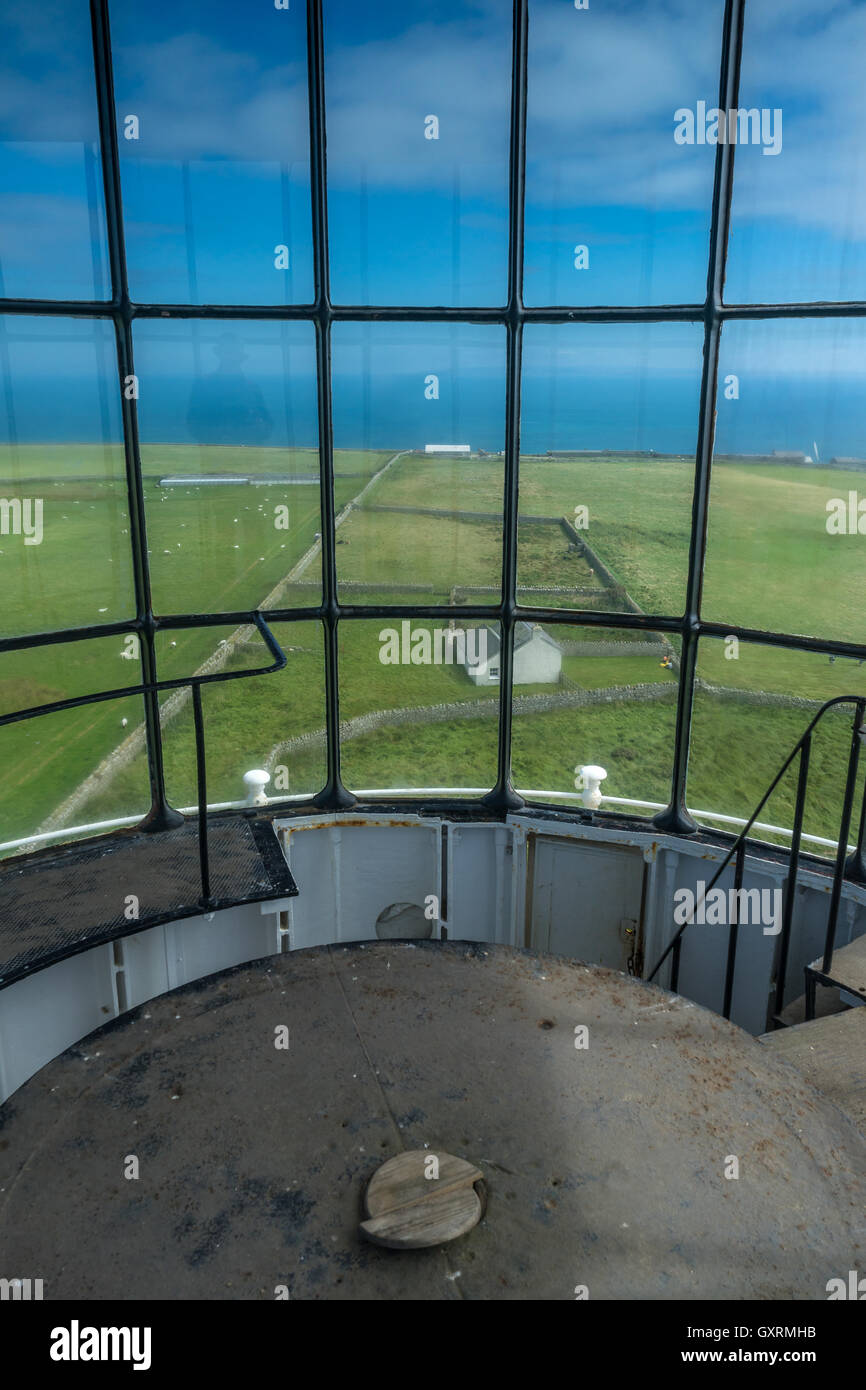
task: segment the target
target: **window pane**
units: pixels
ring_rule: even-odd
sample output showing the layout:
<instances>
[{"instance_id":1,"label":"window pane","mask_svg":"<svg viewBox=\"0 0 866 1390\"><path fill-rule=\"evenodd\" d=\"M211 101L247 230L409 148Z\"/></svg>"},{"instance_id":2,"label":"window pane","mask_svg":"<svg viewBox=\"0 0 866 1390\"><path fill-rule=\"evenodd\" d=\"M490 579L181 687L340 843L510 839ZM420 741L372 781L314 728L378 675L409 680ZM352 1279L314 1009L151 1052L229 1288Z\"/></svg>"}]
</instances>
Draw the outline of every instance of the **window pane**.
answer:
<instances>
[{"instance_id":1,"label":"window pane","mask_svg":"<svg viewBox=\"0 0 866 1390\"><path fill-rule=\"evenodd\" d=\"M0 634L5 636L108 622L135 615L115 344L112 327L103 321L0 317Z\"/></svg>"},{"instance_id":2,"label":"window pane","mask_svg":"<svg viewBox=\"0 0 866 1390\"><path fill-rule=\"evenodd\" d=\"M313 300L305 7L241 6L222 0L179 0L166 9L114 3L112 16L117 121L123 185L130 292L139 301L206 303L289 303Z\"/></svg>"},{"instance_id":3,"label":"window pane","mask_svg":"<svg viewBox=\"0 0 866 1390\"><path fill-rule=\"evenodd\" d=\"M309 323L235 323L141 320L135 326L136 369L140 380L139 414L154 606L159 612L213 612L320 602L321 591L320 502L313 330Z\"/></svg>"},{"instance_id":4,"label":"window pane","mask_svg":"<svg viewBox=\"0 0 866 1390\"><path fill-rule=\"evenodd\" d=\"M862 601L866 564L866 447L862 427L862 374L866 351L866 322L859 319L728 322L722 335L715 454L711 490L703 616L718 622L853 641L866 641L866 621Z\"/></svg>"},{"instance_id":5,"label":"window pane","mask_svg":"<svg viewBox=\"0 0 866 1390\"><path fill-rule=\"evenodd\" d=\"M43 298L108 299L110 295L90 22L87 5L5 5L0 24L0 296Z\"/></svg>"},{"instance_id":6,"label":"window pane","mask_svg":"<svg viewBox=\"0 0 866 1390\"><path fill-rule=\"evenodd\" d=\"M861 661L764 646L728 639L700 639L689 768L688 799L690 808L748 819L822 703L838 695L866 696L866 665ZM854 710L850 705L824 715L813 737L809 786L804 819L804 834L835 843L839 831ZM790 830L793 823L799 765L795 762L760 814L759 823ZM834 847L804 839L803 852L833 856ZM757 829L755 837L789 846L791 837ZM851 840L856 839L863 776L854 803Z\"/></svg>"},{"instance_id":7,"label":"window pane","mask_svg":"<svg viewBox=\"0 0 866 1390\"><path fill-rule=\"evenodd\" d=\"M850 0L842 4L785 6L774 0L749 0L746 10L739 107L763 122L761 144L751 142L736 151L726 297L729 302L793 302L866 298L866 153L861 133L866 123L866 85L862 79L866 44L866 9Z\"/></svg>"},{"instance_id":8,"label":"window pane","mask_svg":"<svg viewBox=\"0 0 866 1390\"><path fill-rule=\"evenodd\" d=\"M512 16L510 6L478 6L463 0L445 0L433 10L416 2L393 7L359 6L352 0L330 0L325 9L330 244L333 297L341 303L443 304L460 305L504 303L506 298L508 162Z\"/></svg>"},{"instance_id":9,"label":"window pane","mask_svg":"<svg viewBox=\"0 0 866 1390\"><path fill-rule=\"evenodd\" d=\"M144 748L143 700L138 696L87 705L0 727L0 753L5 771L0 787L0 844L29 835L77 828L114 817L144 816L151 804ZM0 715L86 694L140 684L142 677L136 637L132 634L0 653ZM52 841L32 843L15 852L44 847Z\"/></svg>"},{"instance_id":10,"label":"window pane","mask_svg":"<svg viewBox=\"0 0 866 1390\"><path fill-rule=\"evenodd\" d=\"M520 485L519 600L532 604L614 610L682 613L687 572L702 353L702 332L695 324L658 324L527 326L524 337Z\"/></svg>"},{"instance_id":11,"label":"window pane","mask_svg":"<svg viewBox=\"0 0 866 1390\"><path fill-rule=\"evenodd\" d=\"M723 5L720 0L641 6L630 0L612 0L580 10L563 0L533 0L530 6L527 138L525 299L528 304L649 304L702 301L705 294L715 148L704 144L675 141L681 108L695 110L703 97L711 107L719 89Z\"/></svg>"},{"instance_id":12,"label":"window pane","mask_svg":"<svg viewBox=\"0 0 866 1390\"><path fill-rule=\"evenodd\" d=\"M601 781L602 809L649 816L669 801L679 668L679 638L660 634L559 624L519 624L515 630L512 762L513 781L518 791L529 800L562 801L566 805L582 804L574 782L582 766L601 766L608 775Z\"/></svg>"},{"instance_id":13,"label":"window pane","mask_svg":"<svg viewBox=\"0 0 866 1390\"><path fill-rule=\"evenodd\" d=\"M337 446L363 449L369 461L366 479L342 480L338 454L338 508L355 503L341 519L337 536L337 564L341 601L348 603L447 603L453 587L481 589L495 602L500 592L502 534L505 335L500 327L435 324L372 325L340 323L334 329L334 433Z\"/></svg>"},{"instance_id":14,"label":"window pane","mask_svg":"<svg viewBox=\"0 0 866 1390\"><path fill-rule=\"evenodd\" d=\"M264 789L267 797L303 797L318 793L326 779L324 678L324 649L321 623L309 621L290 624L275 623L271 630L289 659L281 671L211 684L202 688L209 805L246 800L249 789L243 774L260 768L271 775ZM160 680L175 679L197 673L234 672L272 665L272 658L256 627L213 627L158 632L157 659ZM167 791L171 804L187 810L197 804L195 742L191 695L186 689L161 696L161 708Z\"/></svg>"},{"instance_id":15,"label":"window pane","mask_svg":"<svg viewBox=\"0 0 866 1390\"><path fill-rule=\"evenodd\" d=\"M353 791L432 788L459 793L491 788L496 779L500 673L498 625L425 620L363 620L341 621L339 630L342 781Z\"/></svg>"}]
</instances>

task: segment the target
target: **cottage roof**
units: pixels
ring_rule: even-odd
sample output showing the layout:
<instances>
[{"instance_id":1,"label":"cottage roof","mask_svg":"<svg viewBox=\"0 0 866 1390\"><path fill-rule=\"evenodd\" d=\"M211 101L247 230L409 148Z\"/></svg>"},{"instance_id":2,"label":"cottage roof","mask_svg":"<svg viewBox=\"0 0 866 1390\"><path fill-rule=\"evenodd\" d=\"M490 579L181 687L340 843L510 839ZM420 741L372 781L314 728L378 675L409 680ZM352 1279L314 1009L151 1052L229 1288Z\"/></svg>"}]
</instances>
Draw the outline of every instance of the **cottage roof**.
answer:
<instances>
[{"instance_id":1,"label":"cottage roof","mask_svg":"<svg viewBox=\"0 0 866 1390\"><path fill-rule=\"evenodd\" d=\"M526 622L521 622L515 625L514 648L515 652L535 640L543 641L557 650L561 650L559 644L539 625ZM501 643L498 628L487 627L486 653L488 662L492 661L499 655Z\"/></svg>"}]
</instances>

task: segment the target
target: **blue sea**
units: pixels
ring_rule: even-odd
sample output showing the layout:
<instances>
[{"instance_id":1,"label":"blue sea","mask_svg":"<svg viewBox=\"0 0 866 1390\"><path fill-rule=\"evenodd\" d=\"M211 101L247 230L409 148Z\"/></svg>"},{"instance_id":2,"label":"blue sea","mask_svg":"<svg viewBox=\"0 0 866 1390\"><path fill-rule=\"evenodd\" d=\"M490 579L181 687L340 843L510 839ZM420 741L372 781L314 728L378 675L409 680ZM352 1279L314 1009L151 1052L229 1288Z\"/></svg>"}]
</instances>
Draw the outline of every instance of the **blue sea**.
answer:
<instances>
[{"instance_id":1,"label":"blue sea","mask_svg":"<svg viewBox=\"0 0 866 1390\"><path fill-rule=\"evenodd\" d=\"M521 418L521 449L527 453L574 449L653 450L660 453L693 454L696 445L699 405L697 381L691 377L670 378L650 389L634 377L598 376L569 385L561 377L533 378L524 384ZM500 377L477 377L443 389L439 399L427 400L416 374L369 379L340 375L333 376L334 447L366 449L422 448L426 443L463 443L493 452L504 448L504 380ZM851 379L830 380L751 383L747 399L719 401L715 444L718 453L766 453L778 449L814 454L815 443L822 462L837 456L866 457L866 388ZM140 432L143 443L254 443L283 447L316 445L316 382L311 375L257 382L254 410L237 405L249 384L241 381L241 391L212 390L204 411L188 381L150 379L139 403ZM0 393L0 442L93 442L120 437L120 411L114 382L69 382L17 377L12 392ZM257 431L251 435L246 420L255 414Z\"/></svg>"}]
</instances>

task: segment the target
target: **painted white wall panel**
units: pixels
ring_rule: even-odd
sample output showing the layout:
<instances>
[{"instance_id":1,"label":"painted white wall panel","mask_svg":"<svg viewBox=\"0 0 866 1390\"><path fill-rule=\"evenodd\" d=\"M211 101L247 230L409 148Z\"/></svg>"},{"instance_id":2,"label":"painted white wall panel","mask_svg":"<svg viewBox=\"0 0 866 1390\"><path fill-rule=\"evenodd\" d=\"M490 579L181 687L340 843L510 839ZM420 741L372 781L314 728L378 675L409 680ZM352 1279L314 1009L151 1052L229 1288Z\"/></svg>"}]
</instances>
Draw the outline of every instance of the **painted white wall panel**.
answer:
<instances>
[{"instance_id":1,"label":"painted white wall panel","mask_svg":"<svg viewBox=\"0 0 866 1390\"><path fill-rule=\"evenodd\" d=\"M625 971L632 946L622 927L626 920L639 924L644 868L643 852L636 848L537 835L534 844L534 870L531 894L530 941L532 948Z\"/></svg>"},{"instance_id":2,"label":"painted white wall panel","mask_svg":"<svg viewBox=\"0 0 866 1390\"><path fill-rule=\"evenodd\" d=\"M448 909L447 931L450 940L493 941L504 944L523 944L514 939L512 914L513 838L511 830L505 825L452 825L448 827Z\"/></svg>"},{"instance_id":3,"label":"painted white wall panel","mask_svg":"<svg viewBox=\"0 0 866 1390\"><path fill-rule=\"evenodd\" d=\"M376 920L383 911L394 903L413 903L423 909L426 896L440 896L439 820L418 824L329 825L293 828L288 836L290 865L300 891L291 908L291 948L298 949L330 942L376 939ZM434 935L438 935L438 924L434 922Z\"/></svg>"},{"instance_id":4,"label":"painted white wall panel","mask_svg":"<svg viewBox=\"0 0 866 1390\"><path fill-rule=\"evenodd\" d=\"M110 945L102 945L52 966L0 992L0 1080L3 1086L2 1099L13 1092L46 1063L77 1041L110 1020L115 1014L112 980L112 949Z\"/></svg>"}]
</instances>

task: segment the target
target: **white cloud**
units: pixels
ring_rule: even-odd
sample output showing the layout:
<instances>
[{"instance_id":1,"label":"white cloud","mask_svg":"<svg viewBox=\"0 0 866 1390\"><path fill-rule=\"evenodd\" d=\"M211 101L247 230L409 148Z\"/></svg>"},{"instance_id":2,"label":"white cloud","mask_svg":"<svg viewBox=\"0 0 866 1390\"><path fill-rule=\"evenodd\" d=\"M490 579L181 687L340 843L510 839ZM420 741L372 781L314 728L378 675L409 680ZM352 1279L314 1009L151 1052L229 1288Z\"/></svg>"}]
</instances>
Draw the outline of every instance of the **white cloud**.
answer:
<instances>
[{"instance_id":1,"label":"white cloud","mask_svg":"<svg viewBox=\"0 0 866 1390\"><path fill-rule=\"evenodd\" d=\"M722 0L679 0L578 12L561 0L534 0L530 18L529 198L541 208L553 205L556 179L561 204L706 210L712 178L713 148L674 145L674 110L717 97ZM459 166L464 194L473 191L506 201L511 61L510 6L483 0L460 19L433 19L354 45L329 32L326 69L329 168L334 187L355 183L362 167L371 189L447 190ZM866 84L863 80L866 8L856 0L837 0L816 8L811 0L749 0L740 105L782 107L784 138L781 155L766 159L756 147L737 150L734 215L785 220L796 226L855 237L866 236ZM209 34L186 32L164 40L121 47L116 54L118 111L141 116L142 139L120 144L128 158L304 161L308 156L306 61L273 62L270 53L226 49ZM6 64L0 71L0 123L12 137L39 140L92 138L95 116L86 99L88 77L64 56L64 23L53 34L13 27ZM440 140L424 140L423 121L429 113L440 117ZM28 65L37 48L42 73L28 77Z\"/></svg>"}]
</instances>

